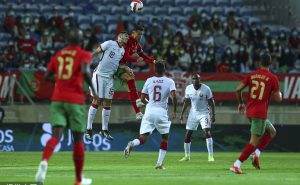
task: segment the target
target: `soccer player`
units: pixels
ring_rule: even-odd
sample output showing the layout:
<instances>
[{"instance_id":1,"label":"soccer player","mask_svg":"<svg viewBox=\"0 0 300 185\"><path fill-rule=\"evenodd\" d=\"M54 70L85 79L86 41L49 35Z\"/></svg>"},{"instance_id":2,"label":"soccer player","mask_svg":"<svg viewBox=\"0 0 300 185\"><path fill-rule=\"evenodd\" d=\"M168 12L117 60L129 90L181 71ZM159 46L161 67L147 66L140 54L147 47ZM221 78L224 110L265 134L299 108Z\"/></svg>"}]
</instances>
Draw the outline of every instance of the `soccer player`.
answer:
<instances>
[{"instance_id":1,"label":"soccer player","mask_svg":"<svg viewBox=\"0 0 300 185\"><path fill-rule=\"evenodd\" d=\"M51 99L52 101L50 108L50 114L52 126L52 136L48 141L44 149L42 159L35 177L36 182L44 183L46 175L49 160L52 155L56 145L58 144L63 133L63 129L67 126L72 130L74 142L73 157L75 168L75 174L76 176L75 185L87 185L91 184L92 180L83 178L82 176L82 172L84 164L84 144L82 139L86 126L86 118L84 102L83 79L90 85L93 95L97 100L97 95L91 81L90 76L89 66L91 59L91 54L88 52L80 48L80 43L83 36L81 31L77 29L70 29L67 40L69 45L56 53L51 59L48 65L45 75L45 80L55 81L55 88Z\"/></svg>"},{"instance_id":2,"label":"soccer player","mask_svg":"<svg viewBox=\"0 0 300 185\"><path fill-rule=\"evenodd\" d=\"M213 151L213 140L211 134L211 123L215 121L215 105L211 89L206 85L200 82L200 74L192 74L192 84L187 86L185 90L185 97L182 111L180 117L181 123L183 120L183 115L188 106L191 104L191 108L189 114L187 122L186 127L187 132L186 132L184 144L185 156L178 161L190 161L190 154L191 140L193 131L196 131L200 123L205 135L208 153L208 162L214 162Z\"/></svg>"},{"instance_id":3,"label":"soccer player","mask_svg":"<svg viewBox=\"0 0 300 185\"><path fill-rule=\"evenodd\" d=\"M102 116L102 130L100 131L100 135L109 139L109 140L113 140L113 138L110 134L108 130L108 124L110 116L111 110L112 100L114 92L114 81L113 77L119 67L119 64L123 57L125 53L124 45L128 42L129 36L127 32L120 32L117 37L117 41L110 40L103 43L98 47L94 53L102 53L101 59L98 65L94 71L92 80L93 84L96 88L96 92L99 98L100 96L100 102L95 97L93 100L88 113L87 127L86 138L89 140L93 140L92 131L92 125L99 105L103 103Z\"/></svg>"},{"instance_id":4,"label":"soccer player","mask_svg":"<svg viewBox=\"0 0 300 185\"><path fill-rule=\"evenodd\" d=\"M233 172L237 174L242 174L241 165L255 150L258 146L261 150L265 148L271 139L270 134L267 133L273 132L270 130L271 126L267 120L267 116L269 99L273 96L274 100L278 102L282 102L282 95L280 91L278 78L269 71L269 68L271 64L271 57L268 52L262 52L260 56L260 62L261 68L247 75L244 79L241 84L238 85L236 91L237 97L238 103L239 101L238 110L240 113L244 113L245 109L245 105L242 98L242 90L248 86L249 88L247 98L247 116L251 124L251 136L249 142L243 150L239 158L233 164L230 169Z\"/></svg>"},{"instance_id":5,"label":"soccer player","mask_svg":"<svg viewBox=\"0 0 300 185\"><path fill-rule=\"evenodd\" d=\"M164 77L165 67L163 63L157 62L155 65L155 70L156 76L147 79L142 91L141 100L136 103L139 108L142 105L148 104L146 106L145 115L143 116L140 128L140 134L139 138L130 141L124 151L124 157L127 158L134 147L145 143L149 135L156 128L160 134L162 138L161 140L159 154L157 162L155 169L165 169L163 165L163 161L167 152L169 132L171 124L168 117L168 99L171 94L171 96L174 108L173 109L172 118L176 118L176 110L177 104L175 83L171 78ZM147 94L149 98L149 102L146 101Z\"/></svg>"},{"instance_id":6,"label":"soccer player","mask_svg":"<svg viewBox=\"0 0 300 185\"><path fill-rule=\"evenodd\" d=\"M129 40L125 46L125 55L121 62L121 66L125 65L128 62L140 62L144 61L148 63L155 63L156 61L145 54L142 49L141 45L139 42L144 32L144 27L141 25L137 24L134 28L131 35L130 34ZM121 68L117 71L116 76L119 80L125 84L124 86L128 91L128 96L134 109L136 113L136 119L141 120L143 115L140 110L136 105L136 100L140 101L139 95L138 95L136 86L134 76L131 69L128 67L123 67L125 68Z\"/></svg>"}]
</instances>

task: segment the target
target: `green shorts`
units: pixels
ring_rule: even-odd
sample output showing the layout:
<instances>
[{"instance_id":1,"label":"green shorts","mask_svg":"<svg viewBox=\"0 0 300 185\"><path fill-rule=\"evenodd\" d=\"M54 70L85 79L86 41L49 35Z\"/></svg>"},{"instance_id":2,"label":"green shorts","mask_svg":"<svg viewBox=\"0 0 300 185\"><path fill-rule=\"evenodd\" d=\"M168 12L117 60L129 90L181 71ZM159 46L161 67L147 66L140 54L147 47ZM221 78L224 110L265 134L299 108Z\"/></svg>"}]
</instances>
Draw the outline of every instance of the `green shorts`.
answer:
<instances>
[{"instance_id":1,"label":"green shorts","mask_svg":"<svg viewBox=\"0 0 300 185\"><path fill-rule=\"evenodd\" d=\"M249 118L249 120L251 124L251 129L250 127L251 134L255 135L259 135L260 136L264 134L266 126L266 120L258 118Z\"/></svg>"},{"instance_id":2,"label":"green shorts","mask_svg":"<svg viewBox=\"0 0 300 185\"><path fill-rule=\"evenodd\" d=\"M78 104L65 102L52 102L50 106L50 117L53 128L55 126L69 127L72 131L79 132L85 132L86 128L86 124L87 120L86 115L85 105Z\"/></svg>"}]
</instances>

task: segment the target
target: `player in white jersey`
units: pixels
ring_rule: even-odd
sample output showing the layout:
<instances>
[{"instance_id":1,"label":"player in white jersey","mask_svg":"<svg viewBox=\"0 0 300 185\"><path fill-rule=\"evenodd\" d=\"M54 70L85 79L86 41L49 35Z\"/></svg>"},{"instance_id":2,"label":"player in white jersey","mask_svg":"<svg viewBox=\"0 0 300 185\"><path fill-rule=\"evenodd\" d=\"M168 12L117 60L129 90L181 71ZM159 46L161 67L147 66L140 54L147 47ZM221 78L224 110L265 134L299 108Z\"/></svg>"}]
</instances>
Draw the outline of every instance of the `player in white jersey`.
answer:
<instances>
[{"instance_id":1,"label":"player in white jersey","mask_svg":"<svg viewBox=\"0 0 300 185\"><path fill-rule=\"evenodd\" d=\"M163 161L167 151L168 143L168 137L171 123L168 117L168 99L170 94L174 105L172 119L176 118L176 109L177 105L176 90L174 81L171 79L163 76L165 71L165 65L161 62L156 62L155 65L155 70L156 76L148 78L143 88L141 97L141 101L137 101L137 106L141 108L141 105L147 104L144 116L143 116L140 128L140 134L139 138L130 141L124 151L124 157L127 158L133 148L133 147L144 144L147 138L152 132L156 128L163 138L161 140L159 154L155 169L165 169L163 165ZM146 96L150 97L149 98L149 102L146 101Z\"/></svg>"},{"instance_id":2,"label":"player in white jersey","mask_svg":"<svg viewBox=\"0 0 300 185\"><path fill-rule=\"evenodd\" d=\"M184 145L185 153L185 157L184 157L178 161L190 161L190 152L191 140L193 131L196 131L200 123L205 135L208 153L208 162L214 162L213 151L213 140L211 134L211 123L215 121L215 105L212 93L210 89L206 84L200 83L200 75L195 74L191 76L193 84L187 86L185 92L185 98L182 111L180 117L181 123L183 120L183 115L189 104L191 104L191 106L186 126L187 131L185 137Z\"/></svg>"},{"instance_id":3,"label":"player in white jersey","mask_svg":"<svg viewBox=\"0 0 300 185\"><path fill-rule=\"evenodd\" d=\"M92 103L89 109L88 115L87 126L86 138L89 140L93 140L92 133L92 125L99 105L103 104L102 115L102 129L99 134L106 137L110 140L113 140L113 137L109 134L108 129L108 123L110 116L113 95L114 93L114 81L113 76L119 67L119 64L125 53L124 47L128 41L129 37L128 32L122 32L118 34L117 41L110 40L103 43L97 48L93 55L101 53L100 60L99 64L94 71L92 81L95 88L96 86L96 92L100 99L100 101L93 99Z\"/></svg>"}]
</instances>

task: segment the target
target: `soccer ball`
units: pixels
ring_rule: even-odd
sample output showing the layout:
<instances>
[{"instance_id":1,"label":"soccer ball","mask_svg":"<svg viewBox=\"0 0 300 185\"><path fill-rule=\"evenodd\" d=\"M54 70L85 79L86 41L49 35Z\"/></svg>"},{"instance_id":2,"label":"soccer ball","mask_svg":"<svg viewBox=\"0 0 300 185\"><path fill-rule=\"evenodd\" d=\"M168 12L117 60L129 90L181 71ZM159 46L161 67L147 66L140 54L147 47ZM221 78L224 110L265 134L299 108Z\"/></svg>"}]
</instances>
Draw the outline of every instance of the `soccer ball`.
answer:
<instances>
[{"instance_id":1,"label":"soccer ball","mask_svg":"<svg viewBox=\"0 0 300 185\"><path fill-rule=\"evenodd\" d=\"M132 0L131 5L130 3L131 11L135 13L136 13L140 12L143 8L143 3L139 0Z\"/></svg>"}]
</instances>

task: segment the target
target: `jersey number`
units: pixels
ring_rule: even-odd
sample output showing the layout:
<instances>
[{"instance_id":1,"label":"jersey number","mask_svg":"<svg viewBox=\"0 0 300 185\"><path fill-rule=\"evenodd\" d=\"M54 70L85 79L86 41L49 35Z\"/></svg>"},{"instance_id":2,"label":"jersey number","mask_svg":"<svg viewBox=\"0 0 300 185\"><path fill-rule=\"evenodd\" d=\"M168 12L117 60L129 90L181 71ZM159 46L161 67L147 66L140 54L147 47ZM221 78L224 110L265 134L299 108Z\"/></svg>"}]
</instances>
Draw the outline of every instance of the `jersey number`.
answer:
<instances>
[{"instance_id":1,"label":"jersey number","mask_svg":"<svg viewBox=\"0 0 300 185\"><path fill-rule=\"evenodd\" d=\"M60 56L61 57L58 57L59 66L58 69L58 78L61 79L66 80L71 78L72 74L73 67L74 61L75 60L71 57L68 57L64 58Z\"/></svg>"},{"instance_id":2,"label":"jersey number","mask_svg":"<svg viewBox=\"0 0 300 185\"><path fill-rule=\"evenodd\" d=\"M250 97L253 99L257 99L257 95L254 94L257 89L258 91L258 89L260 85L260 90L258 99L261 100L262 100L265 88L265 83L263 82L259 82L255 80L252 80L252 84L255 85L251 88Z\"/></svg>"},{"instance_id":3,"label":"jersey number","mask_svg":"<svg viewBox=\"0 0 300 185\"><path fill-rule=\"evenodd\" d=\"M162 89L161 86L157 85L155 87L154 85L154 90L153 99L155 102L158 101L162 100L161 99L161 94L160 90Z\"/></svg>"}]
</instances>

